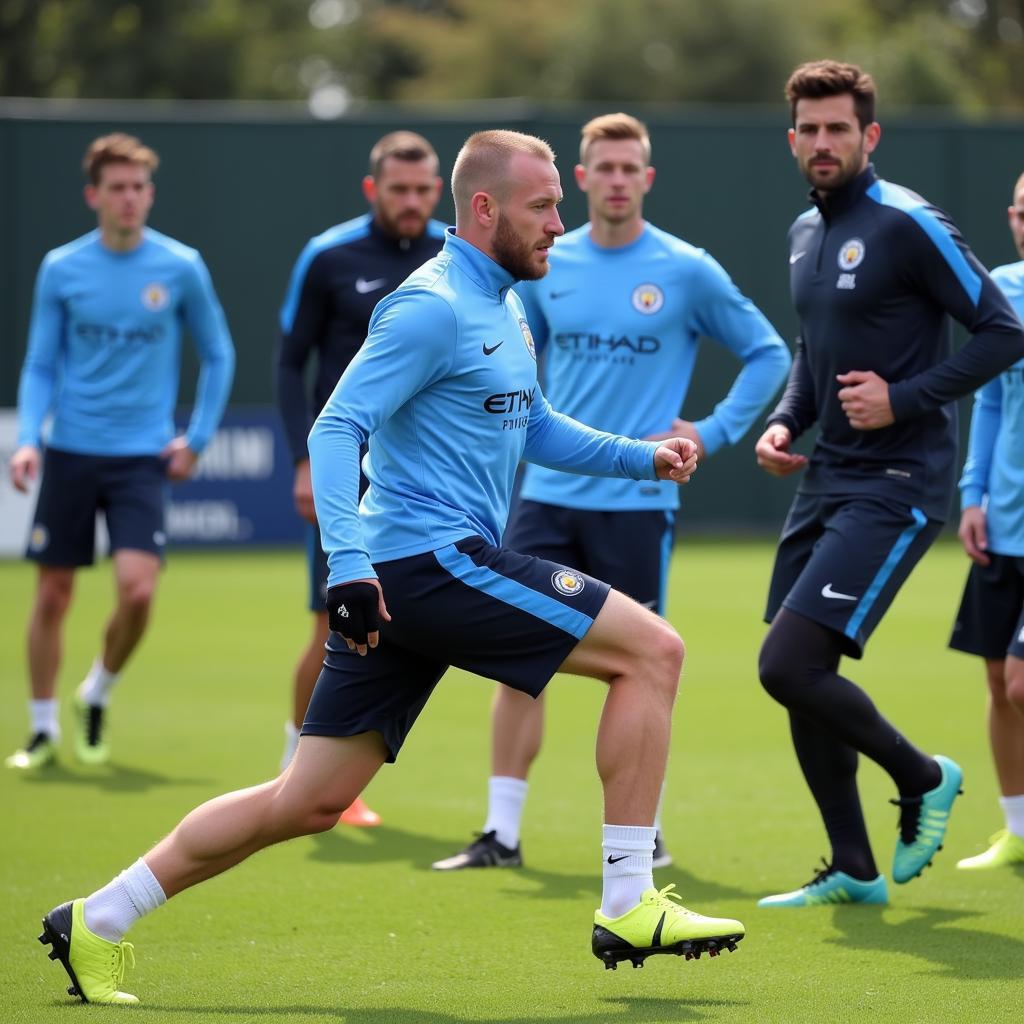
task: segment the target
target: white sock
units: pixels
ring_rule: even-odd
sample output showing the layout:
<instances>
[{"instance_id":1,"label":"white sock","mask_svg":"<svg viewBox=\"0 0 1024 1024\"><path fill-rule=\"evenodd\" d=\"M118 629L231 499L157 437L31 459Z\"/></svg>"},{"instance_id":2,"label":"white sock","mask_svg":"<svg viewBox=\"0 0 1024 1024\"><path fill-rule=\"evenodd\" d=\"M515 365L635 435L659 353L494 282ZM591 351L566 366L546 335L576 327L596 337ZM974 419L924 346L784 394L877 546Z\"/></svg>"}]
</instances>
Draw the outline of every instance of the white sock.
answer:
<instances>
[{"instance_id":1,"label":"white sock","mask_svg":"<svg viewBox=\"0 0 1024 1024\"><path fill-rule=\"evenodd\" d=\"M112 673L105 668L101 658L96 658L88 674L78 688L78 695L86 704L106 707L109 701L110 692L119 677L119 673Z\"/></svg>"},{"instance_id":2,"label":"white sock","mask_svg":"<svg viewBox=\"0 0 1024 1024\"><path fill-rule=\"evenodd\" d=\"M144 860L141 858L117 876L106 886L87 897L83 908L86 927L100 937L118 944L125 934L136 921L165 903L166 897L159 883Z\"/></svg>"},{"instance_id":3,"label":"white sock","mask_svg":"<svg viewBox=\"0 0 1024 1024\"><path fill-rule=\"evenodd\" d=\"M285 722L285 743L280 765L280 770L283 772L288 766L293 758L297 748L300 734L300 730L290 720Z\"/></svg>"},{"instance_id":4,"label":"white sock","mask_svg":"<svg viewBox=\"0 0 1024 1024\"><path fill-rule=\"evenodd\" d=\"M1024 838L1024 794L1005 797L1000 797L1000 803L1003 809L1008 831L1019 837Z\"/></svg>"},{"instance_id":5,"label":"white sock","mask_svg":"<svg viewBox=\"0 0 1024 1024\"><path fill-rule=\"evenodd\" d=\"M490 776L488 785L489 793L488 815L483 829L485 833L495 830L497 842L508 848L514 849L519 845L521 817L528 789L528 781L516 778L503 776Z\"/></svg>"},{"instance_id":6,"label":"white sock","mask_svg":"<svg viewBox=\"0 0 1024 1024\"><path fill-rule=\"evenodd\" d=\"M57 740L60 736L59 717L59 702L54 698L40 700L30 699L29 705L31 728L33 735L40 733L45 733Z\"/></svg>"},{"instance_id":7,"label":"white sock","mask_svg":"<svg viewBox=\"0 0 1024 1024\"><path fill-rule=\"evenodd\" d=\"M603 829L602 856L603 868L603 887L601 913L607 918L617 918L638 904L642 893L653 886L653 851L656 829L652 827L613 825L604 824Z\"/></svg>"}]
</instances>

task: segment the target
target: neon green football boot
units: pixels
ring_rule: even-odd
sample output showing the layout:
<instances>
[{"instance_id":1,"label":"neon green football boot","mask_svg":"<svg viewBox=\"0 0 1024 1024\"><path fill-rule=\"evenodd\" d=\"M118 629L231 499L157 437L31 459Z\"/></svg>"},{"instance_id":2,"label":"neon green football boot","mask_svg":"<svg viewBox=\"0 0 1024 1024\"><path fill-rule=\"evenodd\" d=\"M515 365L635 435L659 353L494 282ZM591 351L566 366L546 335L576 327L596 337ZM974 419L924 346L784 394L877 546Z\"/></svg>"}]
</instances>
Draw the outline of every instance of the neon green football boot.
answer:
<instances>
[{"instance_id":1,"label":"neon green football boot","mask_svg":"<svg viewBox=\"0 0 1024 1024\"><path fill-rule=\"evenodd\" d=\"M48 958L60 960L72 982L67 993L81 998L83 1002L103 1004L135 1004L139 1002L137 996L119 990L123 980L126 966L135 967L133 945L127 942L113 943L91 932L86 926L84 916L84 899L78 899L53 908L42 920L43 933L38 937L41 944L53 946Z\"/></svg>"},{"instance_id":2,"label":"neon green football boot","mask_svg":"<svg viewBox=\"0 0 1024 1024\"><path fill-rule=\"evenodd\" d=\"M55 738L46 732L38 732L31 737L24 747L16 751L5 759L5 766L11 769L23 771L32 771L53 763L56 759L56 747Z\"/></svg>"},{"instance_id":3,"label":"neon green football boot","mask_svg":"<svg viewBox=\"0 0 1024 1024\"><path fill-rule=\"evenodd\" d=\"M983 870L1015 865L1024 865L1024 838L1012 833L1006 828L990 837L990 848L981 854L958 861L956 868L963 870Z\"/></svg>"},{"instance_id":4,"label":"neon green football boot","mask_svg":"<svg viewBox=\"0 0 1024 1024\"><path fill-rule=\"evenodd\" d=\"M592 941L593 954L604 962L606 969L615 970L619 962L630 960L635 967L642 967L645 959L653 954L671 954L697 960L704 951L715 957L724 949L734 951L737 943L746 935L744 925L736 920L705 917L680 905L681 897L672 892L674 884L659 890L651 888L642 893L640 903L618 918L608 918L596 910Z\"/></svg>"},{"instance_id":5,"label":"neon green football boot","mask_svg":"<svg viewBox=\"0 0 1024 1024\"><path fill-rule=\"evenodd\" d=\"M104 706L87 704L76 691L74 702L76 718L76 726L74 743L75 755L80 763L88 765L101 765L108 762L110 755L109 745L104 738L105 710Z\"/></svg>"}]
</instances>

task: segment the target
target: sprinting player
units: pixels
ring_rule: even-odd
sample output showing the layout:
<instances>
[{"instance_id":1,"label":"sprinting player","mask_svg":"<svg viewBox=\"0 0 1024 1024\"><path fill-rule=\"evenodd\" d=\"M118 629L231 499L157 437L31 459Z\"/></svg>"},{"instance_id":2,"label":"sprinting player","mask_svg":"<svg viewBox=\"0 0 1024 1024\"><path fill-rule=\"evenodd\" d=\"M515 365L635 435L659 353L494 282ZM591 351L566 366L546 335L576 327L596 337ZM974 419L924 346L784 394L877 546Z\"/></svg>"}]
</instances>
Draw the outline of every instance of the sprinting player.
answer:
<instances>
[{"instance_id":1,"label":"sprinting player","mask_svg":"<svg viewBox=\"0 0 1024 1024\"><path fill-rule=\"evenodd\" d=\"M303 718L322 666L328 631L326 604L327 564L317 531L306 439L310 428L341 375L365 339L371 314L376 304L442 247L444 225L430 218L442 193L438 157L428 141L416 133L398 130L381 138L370 151L369 170L361 185L371 212L333 227L310 240L296 262L280 317L281 341L277 364L277 400L295 465L293 496L299 515L307 521L307 552L310 584L309 606L313 616L313 632L294 670L292 713L285 725L285 745L281 761L282 771L294 755ZM359 797L342 813L341 822L363 826L379 825L380 817ZM316 375L310 400L306 380L306 367L315 353Z\"/></svg>"},{"instance_id":2,"label":"sprinting player","mask_svg":"<svg viewBox=\"0 0 1024 1024\"><path fill-rule=\"evenodd\" d=\"M190 813L169 836L93 896L63 904L45 915L42 937L68 970L75 991L89 1002L136 1002L118 988L128 948L121 938L134 921L183 889L223 872L269 844L330 828L385 761L394 761L411 726L449 663L538 693L558 668L606 680L608 692L597 741L597 763L605 791L604 890L591 948L609 966L659 953L693 954L733 947L744 931L739 921L703 917L680 908L669 888L652 887L653 820L663 775L683 649L680 638L664 620L583 572L499 547L515 469L521 457L593 474L686 482L696 466L696 444L685 438L645 443L595 431L553 411L537 385L532 337L512 284L545 274L549 248L563 230L557 211L562 189L548 144L517 132L495 131L470 136L452 170L457 223L441 252L376 307L365 343L348 367L312 430L309 442L314 498L329 570L327 658L308 709L295 757L278 780L214 799ZM368 440L367 493L357 509L359 450Z\"/></svg>"},{"instance_id":3,"label":"sprinting player","mask_svg":"<svg viewBox=\"0 0 1024 1024\"><path fill-rule=\"evenodd\" d=\"M989 735L1006 826L991 839L987 851L958 861L958 869L979 870L1024 863L1024 360L1018 362L978 390L974 404L967 458L960 483L962 514L958 534L972 563L949 646L984 658L989 693L988 714ZM1008 213L1011 235L1022 262L996 268L991 275L1024 320L1024 173L1017 180Z\"/></svg>"},{"instance_id":4,"label":"sprinting player","mask_svg":"<svg viewBox=\"0 0 1024 1024\"><path fill-rule=\"evenodd\" d=\"M860 658L870 635L909 573L937 535L948 510L955 481L956 411L953 402L1024 356L1024 331L1009 305L946 215L909 190L877 178L869 160L882 132L874 117L875 91L871 77L853 65L822 60L797 67L785 87L794 123L788 138L799 169L810 183L813 208L797 218L789 233L792 294L802 328L788 386L756 448L758 463L778 477L807 469L782 531L765 614L771 625L760 654L760 678L767 692L787 708L795 752L832 844L831 861L806 886L761 900L767 906L801 906L826 902L884 903L888 884L877 868L865 826L856 780L858 753L870 757L891 776L899 792L900 821L892 871L895 883L906 883L921 873L940 846L963 773L954 760L926 755L881 715L866 693L838 672L841 656ZM821 429L810 459L790 451L792 442L816 421ZM972 334L967 344L953 355L949 316L961 322Z\"/></svg>"},{"instance_id":5,"label":"sprinting player","mask_svg":"<svg viewBox=\"0 0 1024 1024\"><path fill-rule=\"evenodd\" d=\"M584 124L575 176L588 201L588 223L561 238L552 251L550 274L540 282L518 286L537 345L545 347L545 392L558 410L598 429L650 440L682 435L696 442L701 457L741 438L781 384L791 361L787 349L773 328L707 253L658 229L643 219L643 201L654 180L647 126L632 116L615 112ZM587 478L531 464L502 543L519 552L570 565L596 576L650 609L662 614L679 497L675 484ZM520 822L527 791L527 775L542 743L544 700L503 684L497 688L492 713L492 761L487 819L478 838L458 854L432 865L438 870L521 865ZM744 363L730 391L707 417L696 423L679 420L702 336L713 337ZM672 860L660 834L660 802L653 866L664 867Z\"/></svg>"},{"instance_id":6,"label":"sprinting player","mask_svg":"<svg viewBox=\"0 0 1024 1024\"><path fill-rule=\"evenodd\" d=\"M26 745L5 760L10 769L35 769L54 761L60 730L56 688L62 653L63 621L71 603L76 569L93 562L96 512L103 510L109 534L117 597L97 658L76 692L75 754L84 764L104 764L111 756L105 718L113 686L145 632L166 542L164 516L167 481L187 479L220 420L233 381L234 353L226 322L200 253L145 226L153 201L157 155L134 137L118 133L95 139L85 154L85 201L96 212L99 228L46 254L37 277L28 344L18 395L18 446L9 464L13 485L24 492L42 468L42 480L26 556L38 564L37 588L28 626L31 734ZM187 326L198 350L200 367L195 410L184 436L173 436L173 411L178 393L182 325ZM43 422L49 414L54 418L43 454Z\"/></svg>"}]
</instances>

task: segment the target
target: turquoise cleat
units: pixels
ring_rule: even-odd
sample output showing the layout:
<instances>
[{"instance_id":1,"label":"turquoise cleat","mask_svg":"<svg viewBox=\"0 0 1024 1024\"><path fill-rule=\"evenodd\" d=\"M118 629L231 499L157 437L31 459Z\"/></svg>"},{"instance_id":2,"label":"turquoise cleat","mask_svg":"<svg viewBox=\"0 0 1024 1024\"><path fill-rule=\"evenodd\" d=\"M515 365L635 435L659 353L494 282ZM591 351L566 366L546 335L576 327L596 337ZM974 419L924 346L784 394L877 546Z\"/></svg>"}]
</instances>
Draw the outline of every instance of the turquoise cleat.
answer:
<instances>
[{"instance_id":1,"label":"turquoise cleat","mask_svg":"<svg viewBox=\"0 0 1024 1024\"><path fill-rule=\"evenodd\" d=\"M823 869L808 883L794 891L765 897L758 901L758 907L800 907L857 903L883 905L888 902L886 879L881 875L870 881L856 879L844 872L836 870L826 863Z\"/></svg>"},{"instance_id":2,"label":"turquoise cleat","mask_svg":"<svg viewBox=\"0 0 1024 1024\"><path fill-rule=\"evenodd\" d=\"M893 864L893 880L898 884L905 884L921 874L924 868L930 864L936 852L941 849L953 803L960 792L963 773L959 765L945 756L938 755L934 758L941 771L941 781L936 787L919 797L901 798L889 801L901 808L899 827L901 833L895 849Z\"/></svg>"}]
</instances>

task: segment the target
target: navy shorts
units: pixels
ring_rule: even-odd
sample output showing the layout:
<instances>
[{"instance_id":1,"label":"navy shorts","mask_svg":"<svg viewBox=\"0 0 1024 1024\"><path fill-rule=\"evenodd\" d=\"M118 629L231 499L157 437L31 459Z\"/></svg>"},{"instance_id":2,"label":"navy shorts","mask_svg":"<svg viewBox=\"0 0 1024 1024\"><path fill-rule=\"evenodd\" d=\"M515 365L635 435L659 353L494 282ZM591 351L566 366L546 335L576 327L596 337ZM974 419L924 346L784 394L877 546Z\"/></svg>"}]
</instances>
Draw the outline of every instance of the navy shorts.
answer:
<instances>
[{"instance_id":1,"label":"navy shorts","mask_svg":"<svg viewBox=\"0 0 1024 1024\"><path fill-rule=\"evenodd\" d=\"M341 636L330 633L327 654L302 727L302 735L349 736L375 730L383 736L392 762L442 674L451 665L496 680L536 697L591 626L611 590L606 583L561 565L494 546L475 536L427 553L375 565L392 621L381 625L379 646L362 657L350 651Z\"/></svg>"},{"instance_id":2,"label":"navy shorts","mask_svg":"<svg viewBox=\"0 0 1024 1024\"><path fill-rule=\"evenodd\" d=\"M798 494L783 526L769 591L765 620L770 623L782 606L837 632L844 638L844 654L860 659L866 643L908 575L942 529L942 523L927 518L919 509L888 499L863 496L840 497Z\"/></svg>"},{"instance_id":3,"label":"navy shorts","mask_svg":"<svg viewBox=\"0 0 1024 1024\"><path fill-rule=\"evenodd\" d=\"M577 568L598 578L651 610L664 615L668 571L674 537L674 513L668 510L612 511L581 510L521 499L514 508L503 538L503 545L513 550Z\"/></svg>"},{"instance_id":4,"label":"navy shorts","mask_svg":"<svg viewBox=\"0 0 1024 1024\"><path fill-rule=\"evenodd\" d=\"M166 542L165 514L168 486L164 461L157 456L99 456L69 452L48 448L44 454L42 479L26 557L44 565L59 567L76 567L93 564L95 556L96 513L104 512L112 552L122 549L140 550L163 557Z\"/></svg>"},{"instance_id":5,"label":"navy shorts","mask_svg":"<svg viewBox=\"0 0 1024 1024\"><path fill-rule=\"evenodd\" d=\"M991 554L988 567L972 563L949 644L951 648L991 660L1002 660L1008 655L1024 660L1024 557Z\"/></svg>"}]
</instances>

